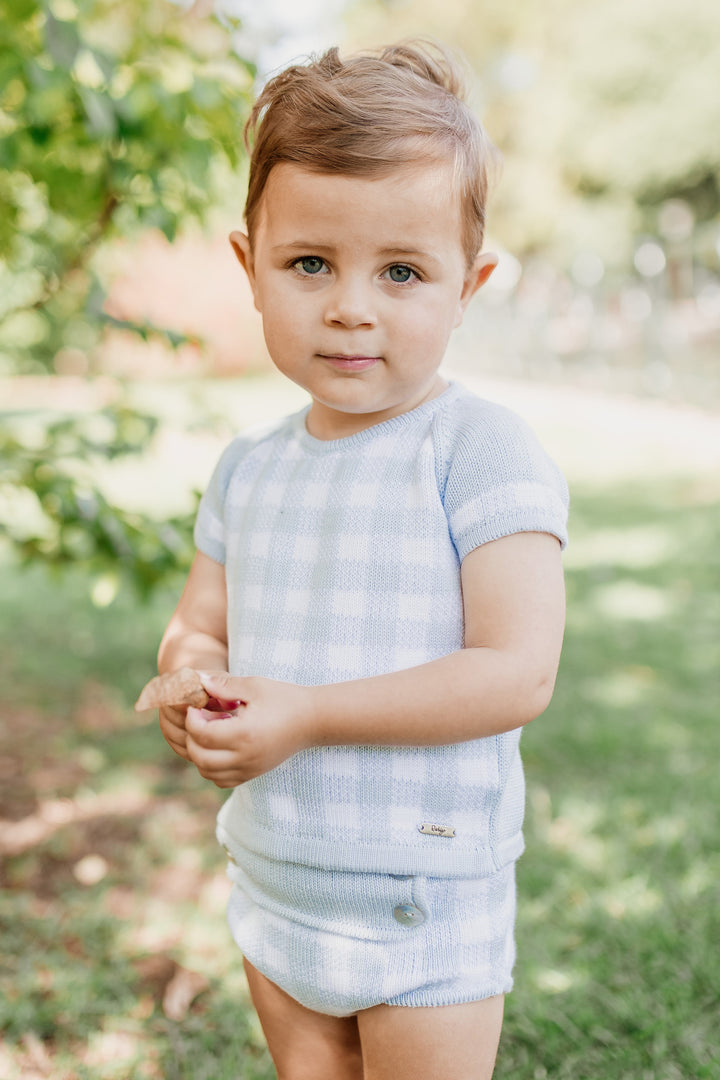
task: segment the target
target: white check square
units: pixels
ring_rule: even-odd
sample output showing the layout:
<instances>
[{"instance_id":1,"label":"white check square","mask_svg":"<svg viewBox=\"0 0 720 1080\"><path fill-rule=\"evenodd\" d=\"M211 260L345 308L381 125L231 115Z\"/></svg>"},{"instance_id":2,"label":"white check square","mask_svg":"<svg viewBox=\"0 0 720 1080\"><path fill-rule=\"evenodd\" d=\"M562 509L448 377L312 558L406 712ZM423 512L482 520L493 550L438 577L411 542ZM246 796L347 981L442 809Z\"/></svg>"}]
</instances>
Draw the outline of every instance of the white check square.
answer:
<instances>
[{"instance_id":1,"label":"white check square","mask_svg":"<svg viewBox=\"0 0 720 1080\"><path fill-rule=\"evenodd\" d=\"M301 651L301 642L296 640L282 640L275 643L272 654L273 662L277 665L296 665L300 657Z\"/></svg>"},{"instance_id":2,"label":"white check square","mask_svg":"<svg viewBox=\"0 0 720 1080\"><path fill-rule=\"evenodd\" d=\"M430 621L432 609L431 596L423 595L414 596L410 594L403 594L398 597L397 612L399 618L417 620L429 623Z\"/></svg>"},{"instance_id":3,"label":"white check square","mask_svg":"<svg viewBox=\"0 0 720 1080\"><path fill-rule=\"evenodd\" d=\"M317 556L319 549L319 538L312 535L298 535L295 539L293 547L293 556L296 560L304 562L312 562Z\"/></svg>"},{"instance_id":4,"label":"white check square","mask_svg":"<svg viewBox=\"0 0 720 1080\"><path fill-rule=\"evenodd\" d=\"M326 482L308 482L305 486L302 501L303 505L307 508L321 508L327 505L331 489L331 485Z\"/></svg>"},{"instance_id":5,"label":"white check square","mask_svg":"<svg viewBox=\"0 0 720 1080\"><path fill-rule=\"evenodd\" d=\"M331 672L340 674L346 678L359 677L363 672L363 656L362 649L357 646L346 646L333 644L328 646L328 666Z\"/></svg>"},{"instance_id":6,"label":"white check square","mask_svg":"<svg viewBox=\"0 0 720 1080\"><path fill-rule=\"evenodd\" d=\"M360 809L356 803L351 803L335 801L324 805L325 819L341 829L354 830L358 828L360 817Z\"/></svg>"},{"instance_id":7,"label":"white check square","mask_svg":"<svg viewBox=\"0 0 720 1080\"><path fill-rule=\"evenodd\" d=\"M284 483L270 482L265 485L262 495L262 504L266 507L277 507L282 505L286 496L287 488Z\"/></svg>"},{"instance_id":8,"label":"white check square","mask_svg":"<svg viewBox=\"0 0 720 1080\"><path fill-rule=\"evenodd\" d=\"M367 605L367 597L364 592L351 590L341 591L338 590L333 593L332 600L332 610L334 614L353 617L361 617L365 614Z\"/></svg>"},{"instance_id":9,"label":"white check square","mask_svg":"<svg viewBox=\"0 0 720 1080\"><path fill-rule=\"evenodd\" d=\"M298 808L296 800L291 796L276 794L272 794L268 796L269 809L274 819L284 822L291 823L297 823L298 819Z\"/></svg>"},{"instance_id":10,"label":"white check square","mask_svg":"<svg viewBox=\"0 0 720 1080\"><path fill-rule=\"evenodd\" d=\"M419 538L403 538L400 547L400 555L401 561L405 564L421 565L432 566L434 562L432 548L426 541Z\"/></svg>"},{"instance_id":11,"label":"white check square","mask_svg":"<svg viewBox=\"0 0 720 1080\"><path fill-rule=\"evenodd\" d=\"M481 757L475 757L468 759L459 759L458 764L458 782L463 786L487 789L489 785L497 785L499 781L499 771L496 756L489 760L488 755Z\"/></svg>"},{"instance_id":12,"label":"white check square","mask_svg":"<svg viewBox=\"0 0 720 1080\"><path fill-rule=\"evenodd\" d=\"M353 749L340 748L324 748L321 759L323 774L327 776L350 778L357 778L359 774L359 764L357 752Z\"/></svg>"},{"instance_id":13,"label":"white check square","mask_svg":"<svg viewBox=\"0 0 720 1080\"><path fill-rule=\"evenodd\" d=\"M271 532L267 531L254 533L250 539L249 552L250 556L265 557L271 548L273 537Z\"/></svg>"},{"instance_id":14,"label":"white check square","mask_svg":"<svg viewBox=\"0 0 720 1080\"><path fill-rule=\"evenodd\" d=\"M248 504L254 487L248 482L234 480L229 487L227 497L227 507L232 510L244 508Z\"/></svg>"},{"instance_id":15,"label":"white check square","mask_svg":"<svg viewBox=\"0 0 720 1080\"><path fill-rule=\"evenodd\" d=\"M389 806L389 823L391 828L396 831L413 834L417 831L417 827L421 817L417 807Z\"/></svg>"},{"instance_id":16,"label":"white check square","mask_svg":"<svg viewBox=\"0 0 720 1080\"><path fill-rule=\"evenodd\" d=\"M235 648L233 652L233 657L236 663L250 662L253 656L255 640L255 636L251 634L238 634L235 640Z\"/></svg>"},{"instance_id":17,"label":"white check square","mask_svg":"<svg viewBox=\"0 0 720 1080\"><path fill-rule=\"evenodd\" d=\"M398 751L393 755L392 766L392 776L395 781L409 781L417 783L423 783L427 780L428 772L428 764L426 758L422 752L409 753Z\"/></svg>"},{"instance_id":18,"label":"white check square","mask_svg":"<svg viewBox=\"0 0 720 1080\"><path fill-rule=\"evenodd\" d=\"M288 589L285 599L285 610L289 613L301 615L306 614L309 609L311 600L311 591L308 589Z\"/></svg>"},{"instance_id":19,"label":"white check square","mask_svg":"<svg viewBox=\"0 0 720 1080\"><path fill-rule=\"evenodd\" d=\"M396 648L394 658L395 670L402 670L423 664L429 660L426 650L422 648Z\"/></svg>"},{"instance_id":20,"label":"white check square","mask_svg":"<svg viewBox=\"0 0 720 1080\"><path fill-rule=\"evenodd\" d=\"M344 561L357 561L367 563L370 557L370 536L365 534L341 534L336 551L337 558Z\"/></svg>"},{"instance_id":21,"label":"white check square","mask_svg":"<svg viewBox=\"0 0 720 1080\"><path fill-rule=\"evenodd\" d=\"M264 590L261 585L253 583L246 585L242 593L242 604L245 610L250 611L262 611L264 604Z\"/></svg>"},{"instance_id":22,"label":"white check square","mask_svg":"<svg viewBox=\"0 0 720 1080\"><path fill-rule=\"evenodd\" d=\"M357 484L352 487L349 494L348 505L354 507L374 507L378 503L380 492L380 484L376 483L371 483Z\"/></svg>"}]
</instances>

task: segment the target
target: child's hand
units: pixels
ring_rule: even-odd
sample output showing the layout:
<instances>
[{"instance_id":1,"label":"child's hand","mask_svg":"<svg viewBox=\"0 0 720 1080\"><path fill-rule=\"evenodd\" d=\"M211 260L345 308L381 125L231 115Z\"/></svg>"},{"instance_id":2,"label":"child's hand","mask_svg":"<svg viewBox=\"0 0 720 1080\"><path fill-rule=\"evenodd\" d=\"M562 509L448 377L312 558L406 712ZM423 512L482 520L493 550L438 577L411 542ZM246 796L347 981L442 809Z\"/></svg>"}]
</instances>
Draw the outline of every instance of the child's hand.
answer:
<instances>
[{"instance_id":1,"label":"child's hand","mask_svg":"<svg viewBox=\"0 0 720 1080\"><path fill-rule=\"evenodd\" d=\"M256 677L242 678L200 672L201 679L209 695L220 703L228 703L229 711L225 713L204 709L188 708L185 724L186 740L183 755L193 762L202 776L213 781L219 788L231 788L269 771L294 754L313 745L311 731L310 688Z\"/></svg>"},{"instance_id":2,"label":"child's hand","mask_svg":"<svg viewBox=\"0 0 720 1080\"><path fill-rule=\"evenodd\" d=\"M186 746L186 734L185 725L187 709L186 705L174 706L159 706L159 725L164 738L172 749L180 756L189 761L189 757Z\"/></svg>"},{"instance_id":3,"label":"child's hand","mask_svg":"<svg viewBox=\"0 0 720 1080\"><path fill-rule=\"evenodd\" d=\"M185 725L188 704L171 703L158 705L160 731L172 749L180 756L189 761L191 760L187 751L186 743L187 737ZM217 710L220 703L211 699L205 707L211 710ZM197 681L197 673L188 669L181 669L187 674L194 675ZM211 673L222 677L227 674L223 671ZM155 679L151 685L162 684L161 680ZM231 705L237 705L237 699ZM173 703L175 699L170 698Z\"/></svg>"}]
</instances>

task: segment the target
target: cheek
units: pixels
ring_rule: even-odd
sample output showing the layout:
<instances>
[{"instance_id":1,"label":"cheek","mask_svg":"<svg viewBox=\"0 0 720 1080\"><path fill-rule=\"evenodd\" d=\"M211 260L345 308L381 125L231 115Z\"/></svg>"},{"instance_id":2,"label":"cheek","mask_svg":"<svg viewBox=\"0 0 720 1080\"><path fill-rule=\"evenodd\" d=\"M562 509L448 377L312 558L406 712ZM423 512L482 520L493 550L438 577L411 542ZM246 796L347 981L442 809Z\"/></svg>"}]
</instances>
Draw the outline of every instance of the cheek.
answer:
<instances>
[{"instance_id":1,"label":"cheek","mask_svg":"<svg viewBox=\"0 0 720 1080\"><path fill-rule=\"evenodd\" d=\"M308 313L304 305L297 303L293 297L285 295L266 295L262 310L264 334L269 345L270 341L280 345L302 335L304 327L308 324Z\"/></svg>"},{"instance_id":2,"label":"cheek","mask_svg":"<svg viewBox=\"0 0 720 1080\"><path fill-rule=\"evenodd\" d=\"M419 347L431 347L446 341L449 334L455 324L456 307L440 299L408 306L396 324L397 333Z\"/></svg>"},{"instance_id":3,"label":"cheek","mask_svg":"<svg viewBox=\"0 0 720 1080\"><path fill-rule=\"evenodd\" d=\"M281 357L287 350L287 336L283 329L282 324L279 324L277 320L263 317L263 331L266 345L270 354L273 359Z\"/></svg>"}]
</instances>

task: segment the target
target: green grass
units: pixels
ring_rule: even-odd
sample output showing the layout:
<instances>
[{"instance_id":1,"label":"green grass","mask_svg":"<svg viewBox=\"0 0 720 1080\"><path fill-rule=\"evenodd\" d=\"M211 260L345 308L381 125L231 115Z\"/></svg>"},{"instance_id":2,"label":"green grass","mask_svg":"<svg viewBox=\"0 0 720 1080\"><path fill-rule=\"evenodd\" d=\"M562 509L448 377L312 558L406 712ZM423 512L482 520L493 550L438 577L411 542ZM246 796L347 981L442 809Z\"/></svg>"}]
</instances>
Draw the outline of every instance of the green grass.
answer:
<instances>
[{"instance_id":1,"label":"green grass","mask_svg":"<svg viewBox=\"0 0 720 1080\"><path fill-rule=\"evenodd\" d=\"M7 823L3 839L19 847L4 860L0 901L0 933L3 945L0 966L0 1077L11 1080L41 1056L54 1080L145 1080L262 1080L274 1076L257 1022L249 1006L239 955L229 945L223 914L226 886L223 863L214 840L214 818L222 796L169 752L152 719L137 718L131 708L140 686L153 672L156 647L181 585L144 606L130 593L121 593L113 605L99 609L91 601L92 583L76 572L53 578L41 568L22 571L7 559L0 563L1 614L0 815ZM177 965L204 975L210 984L180 1023L167 1019L161 1007L164 988ZM39 837L24 838L12 829L59 805L80 808L71 824L47 821ZM99 880L84 883L77 878L87 860L101 860Z\"/></svg>"},{"instance_id":2,"label":"green grass","mask_svg":"<svg viewBox=\"0 0 720 1080\"><path fill-rule=\"evenodd\" d=\"M717 774L720 745L720 591L720 506L706 503L690 485L677 483L574 497L571 547L567 555L568 629L556 695L551 709L526 730L523 741L528 788L527 853L520 862L517 988L509 1000L497 1078L668 1080L720 1077L717 1048L718 992L716 945L720 941Z\"/></svg>"},{"instance_id":3,"label":"green grass","mask_svg":"<svg viewBox=\"0 0 720 1080\"><path fill-rule=\"evenodd\" d=\"M518 958L515 989L508 999L496 1080L720 1080L717 1046L720 861L717 854L720 669L720 506L698 484L669 482L574 493L567 571L569 616L563 661L553 706L523 734L528 793L527 850L519 865ZM42 570L21 571L7 559L0 563L0 677L3 728L0 744L0 810L20 839L5 863L0 913L3 942L0 976L0 1078L12 1080L43 1060L55 1080L167 1078L171 1080L263 1080L274 1075L224 923L225 882L212 822L221 796L169 753L153 724L135 718L131 706L139 686L152 673L155 648L176 596L173 589L144 607L124 592L106 609L93 606L89 582L75 573L53 580ZM209 984L180 1023L167 1018L161 1006L164 984L177 966L204 974ZM40 831L17 833L30 822Z\"/></svg>"}]
</instances>

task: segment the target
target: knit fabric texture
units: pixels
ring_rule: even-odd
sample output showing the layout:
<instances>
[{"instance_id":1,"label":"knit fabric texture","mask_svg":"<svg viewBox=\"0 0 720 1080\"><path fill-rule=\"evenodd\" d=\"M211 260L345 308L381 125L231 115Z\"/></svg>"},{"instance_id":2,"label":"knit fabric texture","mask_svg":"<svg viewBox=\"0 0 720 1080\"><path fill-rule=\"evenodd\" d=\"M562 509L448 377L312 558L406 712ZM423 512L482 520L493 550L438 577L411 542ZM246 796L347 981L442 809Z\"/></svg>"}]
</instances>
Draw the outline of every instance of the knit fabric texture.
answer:
<instances>
[{"instance_id":1,"label":"knit fabric texture","mask_svg":"<svg viewBox=\"0 0 720 1080\"><path fill-rule=\"evenodd\" d=\"M309 1009L340 1017L383 1003L399 1006L430 1007L457 1004L511 992L513 985L512 970L515 958L514 925L516 908L514 863L481 878L410 876L333 871L269 860L245 850L242 869L229 862L228 875L235 884L227 907L231 933L244 956L264 975ZM423 913L419 925L401 925L394 914L405 903Z\"/></svg>"},{"instance_id":2,"label":"knit fabric texture","mask_svg":"<svg viewBox=\"0 0 720 1080\"><path fill-rule=\"evenodd\" d=\"M267 429L238 436L223 453L200 505L194 536L199 550L225 566L228 601L229 672L238 676L258 676L310 686L352 680L408 668L446 655L464 646L460 569L462 559L477 546L520 531L547 531L566 544L567 485L524 421L506 408L480 399L455 382L445 392L413 410L340 440L322 441L307 433L306 409ZM427 747L349 746L313 748L295 755L273 770L234 789L218 815L218 836L241 865L243 849L274 859L340 870L470 877L491 873L517 858L523 849L524 780L519 752L520 730L462 743Z\"/></svg>"}]
</instances>

